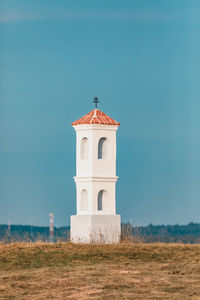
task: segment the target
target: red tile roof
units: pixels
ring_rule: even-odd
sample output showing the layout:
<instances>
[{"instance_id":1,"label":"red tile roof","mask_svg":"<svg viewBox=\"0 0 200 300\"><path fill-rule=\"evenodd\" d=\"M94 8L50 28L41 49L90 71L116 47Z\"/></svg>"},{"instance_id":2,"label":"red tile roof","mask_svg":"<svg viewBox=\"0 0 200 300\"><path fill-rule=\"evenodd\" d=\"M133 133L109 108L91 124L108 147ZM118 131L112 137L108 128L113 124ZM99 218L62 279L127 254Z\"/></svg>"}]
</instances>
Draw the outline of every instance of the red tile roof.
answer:
<instances>
[{"instance_id":1,"label":"red tile roof","mask_svg":"<svg viewBox=\"0 0 200 300\"><path fill-rule=\"evenodd\" d=\"M98 109L95 109L93 110L78 120L72 123L72 126L76 125L87 124L94 124L111 125L115 125L119 126L121 124L116 121L108 116L104 113Z\"/></svg>"}]
</instances>

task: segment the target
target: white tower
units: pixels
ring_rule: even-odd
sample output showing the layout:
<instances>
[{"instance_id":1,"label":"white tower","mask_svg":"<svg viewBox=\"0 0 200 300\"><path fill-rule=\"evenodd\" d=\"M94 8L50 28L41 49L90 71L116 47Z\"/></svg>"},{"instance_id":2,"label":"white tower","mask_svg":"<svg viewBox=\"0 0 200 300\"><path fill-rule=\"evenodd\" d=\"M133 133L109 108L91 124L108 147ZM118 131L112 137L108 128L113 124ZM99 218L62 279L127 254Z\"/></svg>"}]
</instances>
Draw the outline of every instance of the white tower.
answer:
<instances>
[{"instance_id":1,"label":"white tower","mask_svg":"<svg viewBox=\"0 0 200 300\"><path fill-rule=\"evenodd\" d=\"M120 241L121 227L121 220L120 215L116 215L116 211L115 188L118 177L116 175L116 132L120 124L99 110L97 108L98 98L94 97L95 109L72 124L76 132L76 177L74 177L76 183L77 203L77 215L71 216L71 241L76 242L89 243L93 242L116 243Z\"/></svg>"}]
</instances>

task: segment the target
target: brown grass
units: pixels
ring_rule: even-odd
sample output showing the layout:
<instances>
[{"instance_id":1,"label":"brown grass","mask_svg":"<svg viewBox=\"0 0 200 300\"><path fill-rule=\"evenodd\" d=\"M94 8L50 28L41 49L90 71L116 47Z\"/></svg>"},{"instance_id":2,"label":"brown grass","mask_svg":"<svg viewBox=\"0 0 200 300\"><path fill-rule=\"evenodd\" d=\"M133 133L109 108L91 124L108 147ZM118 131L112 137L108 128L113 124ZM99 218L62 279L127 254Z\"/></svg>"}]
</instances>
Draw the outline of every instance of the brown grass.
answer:
<instances>
[{"instance_id":1,"label":"brown grass","mask_svg":"<svg viewBox=\"0 0 200 300\"><path fill-rule=\"evenodd\" d=\"M14 244L4 245L0 244L0 299L42 299L139 299L179 299L183 300L196 299L200 299L200 245L166 244L142 244L124 243L116 245L80 245L69 243L45 244L47 243L16 243Z\"/></svg>"}]
</instances>

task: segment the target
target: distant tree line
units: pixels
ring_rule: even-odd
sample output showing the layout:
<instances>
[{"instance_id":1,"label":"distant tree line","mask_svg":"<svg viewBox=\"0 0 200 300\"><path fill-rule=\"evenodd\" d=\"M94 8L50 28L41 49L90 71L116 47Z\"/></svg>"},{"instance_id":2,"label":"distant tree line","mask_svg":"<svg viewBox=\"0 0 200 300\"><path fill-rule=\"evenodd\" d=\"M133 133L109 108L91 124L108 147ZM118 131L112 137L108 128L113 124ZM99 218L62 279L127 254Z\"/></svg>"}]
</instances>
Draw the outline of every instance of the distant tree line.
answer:
<instances>
[{"instance_id":1,"label":"distant tree line","mask_svg":"<svg viewBox=\"0 0 200 300\"><path fill-rule=\"evenodd\" d=\"M43 227L27 225L10 225L10 229L8 225L0 225L0 241L7 242L34 242L39 241L48 242L49 240L49 227ZM70 227L54 227L54 240L55 242L60 241L65 241L69 240L69 235Z\"/></svg>"},{"instance_id":2,"label":"distant tree line","mask_svg":"<svg viewBox=\"0 0 200 300\"><path fill-rule=\"evenodd\" d=\"M128 223L122 225L122 238L132 240L136 242L141 242L150 243L154 242L173 243L188 243L192 244L196 243L200 243L200 224L192 222L186 225L154 225L150 224L147 226L141 226L135 227Z\"/></svg>"},{"instance_id":3,"label":"distant tree line","mask_svg":"<svg viewBox=\"0 0 200 300\"><path fill-rule=\"evenodd\" d=\"M191 222L187 225L154 225L150 224L147 226L138 226L136 227L128 223L122 223L122 240L126 240L138 243L141 242L150 243L154 242L175 243L200 243L200 224ZM31 242L40 241L49 242L49 227L43 227L27 225L10 225L10 229L8 225L0 225L0 241L5 243L21 241L22 242ZM54 227L54 242L63 241L68 241L69 239L70 227Z\"/></svg>"}]
</instances>

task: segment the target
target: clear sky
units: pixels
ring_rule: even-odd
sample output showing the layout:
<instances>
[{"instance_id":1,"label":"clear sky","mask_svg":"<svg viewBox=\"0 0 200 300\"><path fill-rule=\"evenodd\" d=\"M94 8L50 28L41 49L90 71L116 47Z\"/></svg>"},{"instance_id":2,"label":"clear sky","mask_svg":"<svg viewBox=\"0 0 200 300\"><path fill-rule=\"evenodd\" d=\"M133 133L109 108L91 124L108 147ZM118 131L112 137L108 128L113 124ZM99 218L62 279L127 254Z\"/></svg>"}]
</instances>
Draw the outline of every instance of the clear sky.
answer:
<instances>
[{"instance_id":1,"label":"clear sky","mask_svg":"<svg viewBox=\"0 0 200 300\"><path fill-rule=\"evenodd\" d=\"M24 224L47 225L49 212L54 212L56 226L69 225L69 216L75 213L75 184L73 180L75 173L75 133L71 123L93 109L92 99L97 95L101 101L99 108L121 123L118 133L117 174L119 178L117 185L117 210L122 216L122 221L131 221L134 225L159 224L185 224L191 221L200 222L200 0L187 0L120 0L81 0L17 0L0 0L0 223Z\"/></svg>"}]
</instances>

